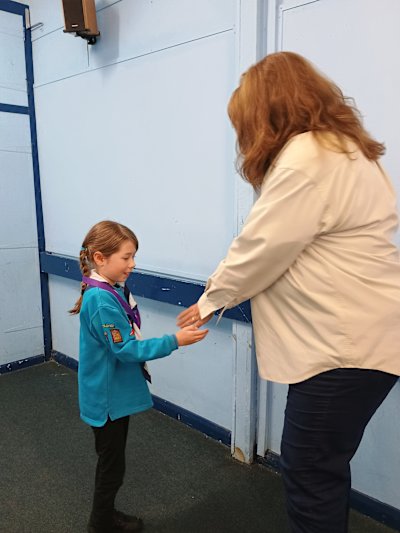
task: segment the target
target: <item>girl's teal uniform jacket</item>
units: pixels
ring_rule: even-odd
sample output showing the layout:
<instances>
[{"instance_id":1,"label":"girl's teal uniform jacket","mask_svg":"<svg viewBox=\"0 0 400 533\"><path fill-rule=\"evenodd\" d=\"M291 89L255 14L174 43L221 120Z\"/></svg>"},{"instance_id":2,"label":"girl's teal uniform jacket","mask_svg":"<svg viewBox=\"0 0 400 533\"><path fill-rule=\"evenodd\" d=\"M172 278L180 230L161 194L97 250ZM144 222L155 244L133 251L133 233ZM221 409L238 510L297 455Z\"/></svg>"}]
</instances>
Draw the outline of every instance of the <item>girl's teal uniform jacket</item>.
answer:
<instances>
[{"instance_id":1,"label":"girl's teal uniform jacket","mask_svg":"<svg viewBox=\"0 0 400 533\"><path fill-rule=\"evenodd\" d=\"M113 420L148 409L153 405L150 393L140 365L143 362L167 356L178 347L176 335L166 335L160 338L153 338L146 340L137 340L124 310L115 297L111 293L96 287L86 289L84 295L80 315L80 347L78 375L80 412L82 420L92 426L99 427L103 426L109 418ZM117 288L120 295L124 298L123 289Z\"/></svg>"}]
</instances>

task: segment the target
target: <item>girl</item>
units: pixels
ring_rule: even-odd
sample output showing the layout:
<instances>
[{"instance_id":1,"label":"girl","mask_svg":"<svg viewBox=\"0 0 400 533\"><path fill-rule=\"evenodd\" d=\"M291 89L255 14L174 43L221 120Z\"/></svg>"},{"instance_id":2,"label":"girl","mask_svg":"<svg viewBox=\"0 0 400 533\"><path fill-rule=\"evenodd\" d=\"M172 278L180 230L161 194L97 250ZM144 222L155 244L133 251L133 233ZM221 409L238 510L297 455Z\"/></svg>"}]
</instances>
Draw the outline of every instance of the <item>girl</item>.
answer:
<instances>
[{"instance_id":1,"label":"girl","mask_svg":"<svg viewBox=\"0 0 400 533\"><path fill-rule=\"evenodd\" d=\"M399 254L393 239L397 226L396 198L390 180L378 162L385 148L364 129L358 112L335 84L321 74L304 58L292 52L279 52L267 56L244 74L229 103L228 112L237 134L240 172L260 194L240 234L233 242L226 257L209 279L204 293L198 302L180 315L178 325L205 324L215 310L233 307L250 297L259 371L262 378L289 384L281 449L281 470L286 491L288 514L292 533L347 533L349 496L351 483L350 462L360 443L365 427L396 382L400 371L400 269Z\"/></svg>"},{"instance_id":2,"label":"girl","mask_svg":"<svg viewBox=\"0 0 400 533\"><path fill-rule=\"evenodd\" d=\"M87 530L91 533L107 533L119 531L140 531L143 526L141 519L115 510L114 503L117 492L123 481L125 469L125 449L128 431L129 415L143 411L152 407L152 401L145 378L149 378L145 366L146 361L168 356L180 346L196 343L207 335L208 330L200 330L192 325L181 330L175 334L140 341L140 316L135 301L118 283L124 283L135 266L134 258L138 248L138 241L131 229L112 221L102 221L92 227L83 242L80 254L80 265L83 276L81 295L70 313L75 314L80 313L80 342L78 379L80 412L82 420L92 427L95 439L95 447L98 457L92 510Z\"/></svg>"}]
</instances>

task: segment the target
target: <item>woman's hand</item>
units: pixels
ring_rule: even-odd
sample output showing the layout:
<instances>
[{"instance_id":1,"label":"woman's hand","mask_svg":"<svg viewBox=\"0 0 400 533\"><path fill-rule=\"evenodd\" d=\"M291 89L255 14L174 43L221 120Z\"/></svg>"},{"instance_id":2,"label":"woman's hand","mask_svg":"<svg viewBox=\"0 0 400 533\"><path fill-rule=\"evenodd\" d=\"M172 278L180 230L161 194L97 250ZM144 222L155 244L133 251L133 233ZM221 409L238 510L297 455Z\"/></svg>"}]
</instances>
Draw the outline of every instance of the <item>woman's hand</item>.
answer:
<instances>
[{"instance_id":1,"label":"woman's hand","mask_svg":"<svg viewBox=\"0 0 400 533\"><path fill-rule=\"evenodd\" d=\"M205 329L200 330L195 325L189 325L191 326L184 327L175 334L176 338L177 338L178 346L183 346L192 344L201 341L207 334L209 330Z\"/></svg>"},{"instance_id":2,"label":"woman's hand","mask_svg":"<svg viewBox=\"0 0 400 533\"><path fill-rule=\"evenodd\" d=\"M213 313L202 319L200 318L200 314L198 304L196 303L191 306L184 311L179 314L177 318L177 325L182 328L190 325L194 325L198 327L202 326L209 321L213 317Z\"/></svg>"}]
</instances>

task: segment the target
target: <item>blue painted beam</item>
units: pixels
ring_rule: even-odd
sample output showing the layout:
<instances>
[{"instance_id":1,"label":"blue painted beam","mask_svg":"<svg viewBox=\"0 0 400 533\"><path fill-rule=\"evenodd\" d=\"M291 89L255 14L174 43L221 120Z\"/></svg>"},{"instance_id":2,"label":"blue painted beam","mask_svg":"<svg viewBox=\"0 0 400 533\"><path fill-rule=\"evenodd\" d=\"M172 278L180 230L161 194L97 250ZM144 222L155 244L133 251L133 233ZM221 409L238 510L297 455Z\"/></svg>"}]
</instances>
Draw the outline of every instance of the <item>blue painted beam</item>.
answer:
<instances>
[{"instance_id":1,"label":"blue painted beam","mask_svg":"<svg viewBox=\"0 0 400 533\"><path fill-rule=\"evenodd\" d=\"M8 104L0 103L0 112L14 113L19 114L29 114L29 108L25 106L23 106Z\"/></svg>"},{"instance_id":2,"label":"blue painted beam","mask_svg":"<svg viewBox=\"0 0 400 533\"><path fill-rule=\"evenodd\" d=\"M9 0L0 0L0 10L19 15L25 15L25 9L29 6L19 3Z\"/></svg>"},{"instance_id":3,"label":"blue painted beam","mask_svg":"<svg viewBox=\"0 0 400 533\"><path fill-rule=\"evenodd\" d=\"M33 59L32 52L31 29L26 27L25 6L23 13L23 25L25 33L25 62L27 82L28 106L30 122L30 128L32 151L32 159L35 199L38 245L39 254L45 251L45 240L41 188L39 163L36 122L35 106L33 84L34 86ZM44 343L45 357L47 361L51 358L52 346L52 339L48 277L47 273L41 272L40 277Z\"/></svg>"},{"instance_id":4,"label":"blue painted beam","mask_svg":"<svg viewBox=\"0 0 400 533\"><path fill-rule=\"evenodd\" d=\"M127 281L128 286L132 293L136 296L171 304L179 306L187 307L196 302L204 290L204 284L200 282L182 280L144 272L137 270L132 273ZM74 258L52 254L48 252L42 252L40 255L40 264L42 273L60 276L77 281L81 281L82 276L80 270L78 260ZM247 301L240 305L224 312L224 318L228 318L247 323L251 323L251 314L249 302Z\"/></svg>"}]
</instances>

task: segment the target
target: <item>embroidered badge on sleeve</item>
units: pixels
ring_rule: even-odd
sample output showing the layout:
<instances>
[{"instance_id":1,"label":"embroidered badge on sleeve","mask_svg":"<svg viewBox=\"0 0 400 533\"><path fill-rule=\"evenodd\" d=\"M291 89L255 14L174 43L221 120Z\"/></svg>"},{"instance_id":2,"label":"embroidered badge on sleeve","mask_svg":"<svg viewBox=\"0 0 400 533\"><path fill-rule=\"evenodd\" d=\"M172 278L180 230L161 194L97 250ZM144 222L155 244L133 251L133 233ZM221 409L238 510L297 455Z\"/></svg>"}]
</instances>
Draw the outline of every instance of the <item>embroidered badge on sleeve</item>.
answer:
<instances>
[{"instance_id":1,"label":"embroidered badge on sleeve","mask_svg":"<svg viewBox=\"0 0 400 533\"><path fill-rule=\"evenodd\" d=\"M111 336L114 343L118 343L123 342L123 339L121 333L119 329L110 329Z\"/></svg>"}]
</instances>

